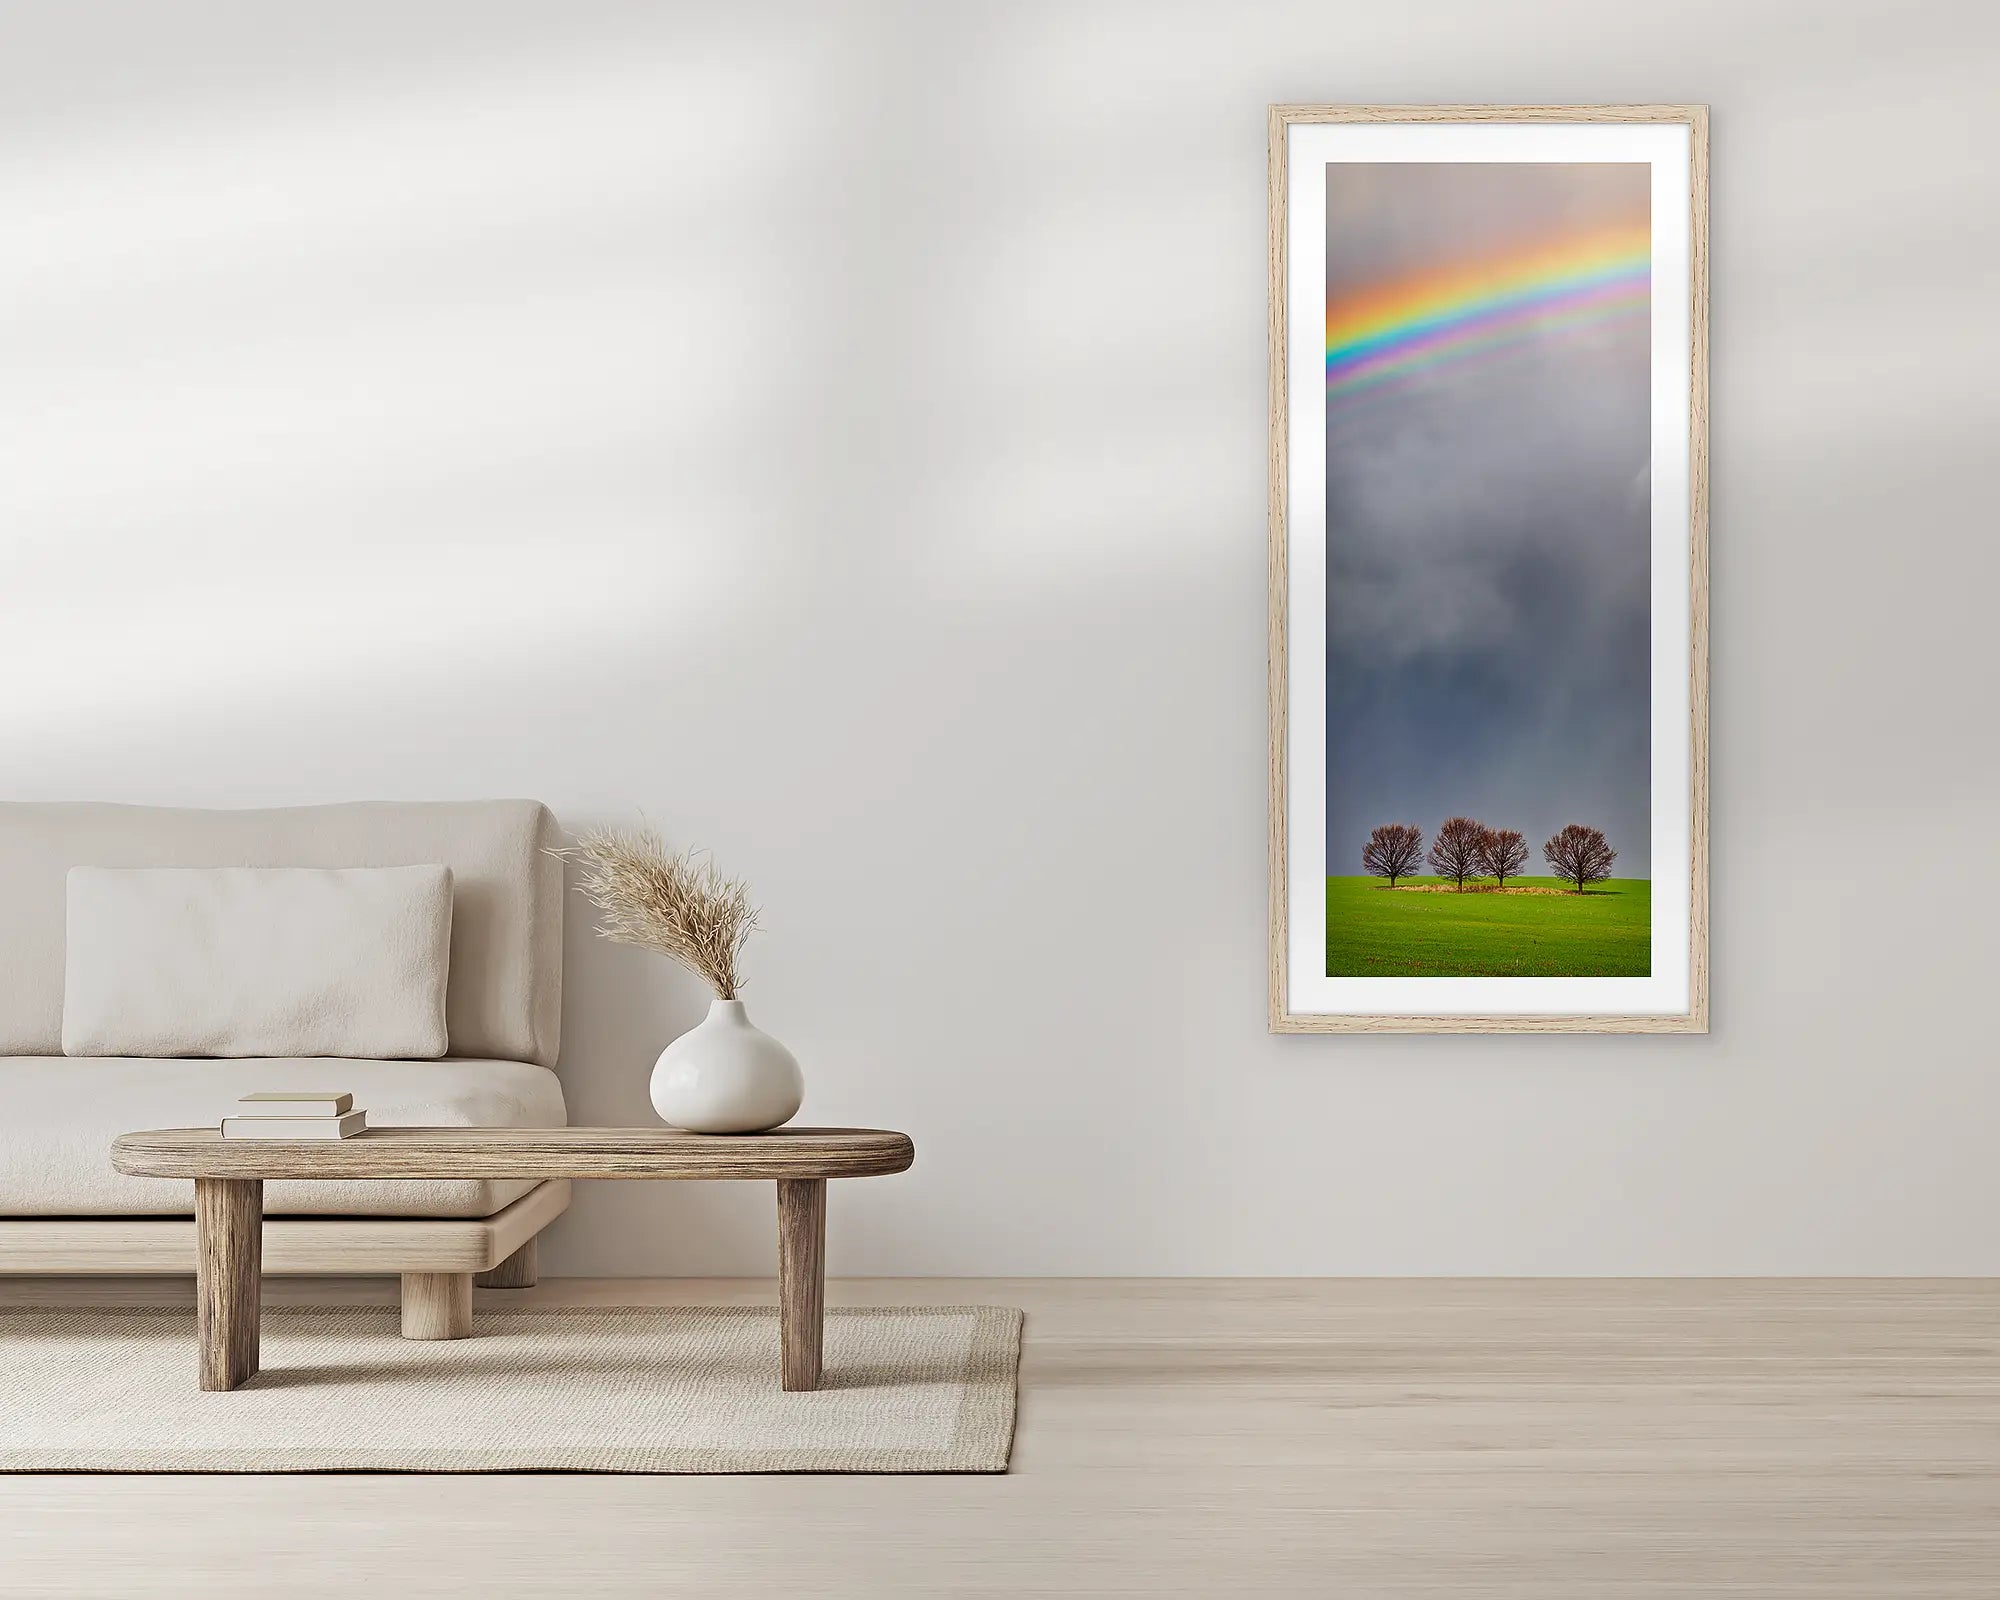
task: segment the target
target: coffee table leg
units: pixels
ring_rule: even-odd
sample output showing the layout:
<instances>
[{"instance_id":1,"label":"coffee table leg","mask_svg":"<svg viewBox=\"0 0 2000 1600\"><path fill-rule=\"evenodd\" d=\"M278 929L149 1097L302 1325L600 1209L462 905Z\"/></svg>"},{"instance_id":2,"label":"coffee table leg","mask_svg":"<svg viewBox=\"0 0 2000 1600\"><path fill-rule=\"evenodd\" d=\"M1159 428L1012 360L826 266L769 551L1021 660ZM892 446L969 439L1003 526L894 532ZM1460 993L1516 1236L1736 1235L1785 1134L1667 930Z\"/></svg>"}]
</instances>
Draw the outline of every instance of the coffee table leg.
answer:
<instances>
[{"instance_id":1,"label":"coffee table leg","mask_svg":"<svg viewBox=\"0 0 2000 1600\"><path fill-rule=\"evenodd\" d=\"M787 1391L809 1391L818 1387L822 1371L826 1179L779 1179L778 1185L780 1231L779 1270L782 1388Z\"/></svg>"},{"instance_id":2,"label":"coffee table leg","mask_svg":"<svg viewBox=\"0 0 2000 1600\"><path fill-rule=\"evenodd\" d=\"M262 1193L262 1180L199 1178L195 1180L199 1370L200 1388L205 1391L226 1391L238 1387L259 1371Z\"/></svg>"}]
</instances>

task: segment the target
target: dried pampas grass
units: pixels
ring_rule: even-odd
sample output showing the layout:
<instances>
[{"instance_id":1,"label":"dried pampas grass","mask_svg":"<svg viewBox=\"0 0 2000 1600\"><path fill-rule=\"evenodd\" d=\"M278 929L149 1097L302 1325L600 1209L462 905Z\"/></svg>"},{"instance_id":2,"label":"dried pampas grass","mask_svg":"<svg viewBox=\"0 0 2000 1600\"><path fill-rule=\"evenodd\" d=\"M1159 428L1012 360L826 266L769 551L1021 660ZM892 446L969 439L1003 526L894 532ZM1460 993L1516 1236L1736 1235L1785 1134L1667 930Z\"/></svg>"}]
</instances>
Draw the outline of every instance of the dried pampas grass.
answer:
<instances>
[{"instance_id":1,"label":"dried pampas grass","mask_svg":"<svg viewBox=\"0 0 2000 1600\"><path fill-rule=\"evenodd\" d=\"M645 828L596 830L580 835L576 846L556 852L579 863L579 891L603 913L597 931L601 937L655 950L695 972L723 999L735 999L742 984L738 965L746 941L757 924L758 910L750 904L745 884L722 877L704 851L671 852L655 830Z\"/></svg>"}]
</instances>

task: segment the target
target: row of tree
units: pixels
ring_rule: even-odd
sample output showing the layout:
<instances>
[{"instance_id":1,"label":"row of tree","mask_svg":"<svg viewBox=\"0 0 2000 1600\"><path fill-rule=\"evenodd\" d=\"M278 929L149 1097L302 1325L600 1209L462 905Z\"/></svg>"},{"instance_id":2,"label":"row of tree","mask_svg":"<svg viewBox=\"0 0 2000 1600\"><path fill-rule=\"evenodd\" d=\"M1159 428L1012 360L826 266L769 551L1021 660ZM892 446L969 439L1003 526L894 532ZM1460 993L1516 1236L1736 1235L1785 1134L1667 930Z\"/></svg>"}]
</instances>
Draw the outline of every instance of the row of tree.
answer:
<instances>
[{"instance_id":1,"label":"row of tree","mask_svg":"<svg viewBox=\"0 0 2000 1600\"><path fill-rule=\"evenodd\" d=\"M1428 851L1428 863L1437 875L1453 880L1461 893L1468 877L1491 876L1501 888L1509 877L1517 876L1528 860L1528 847L1519 831L1491 829L1471 818L1459 816L1444 821ZM1573 884L1577 892L1609 877L1616 855L1599 829L1572 823L1544 843L1542 856L1558 877ZM1392 890L1399 878L1414 874L1426 858L1423 834L1414 824L1386 824L1373 829L1361 856L1368 873L1387 878Z\"/></svg>"}]
</instances>

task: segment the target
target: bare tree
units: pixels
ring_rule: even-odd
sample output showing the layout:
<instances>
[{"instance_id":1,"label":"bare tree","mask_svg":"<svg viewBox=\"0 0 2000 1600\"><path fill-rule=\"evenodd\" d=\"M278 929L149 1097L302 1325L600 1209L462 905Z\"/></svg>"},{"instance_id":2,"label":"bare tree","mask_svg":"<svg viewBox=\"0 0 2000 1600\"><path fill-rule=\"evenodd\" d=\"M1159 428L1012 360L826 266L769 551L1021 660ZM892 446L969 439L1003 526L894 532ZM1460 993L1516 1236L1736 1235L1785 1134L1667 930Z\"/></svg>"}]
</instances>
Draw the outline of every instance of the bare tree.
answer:
<instances>
[{"instance_id":1,"label":"bare tree","mask_svg":"<svg viewBox=\"0 0 2000 1600\"><path fill-rule=\"evenodd\" d=\"M1480 863L1484 871L1495 878L1496 886L1503 887L1506 879L1519 874L1528 859L1528 847L1519 831L1486 829L1480 841Z\"/></svg>"},{"instance_id":2,"label":"bare tree","mask_svg":"<svg viewBox=\"0 0 2000 1600\"><path fill-rule=\"evenodd\" d=\"M1559 877L1574 884L1576 892L1583 893L1587 885L1609 878L1616 855L1601 830L1583 825L1569 824L1544 844L1543 851L1545 859Z\"/></svg>"},{"instance_id":3,"label":"bare tree","mask_svg":"<svg viewBox=\"0 0 2000 1600\"><path fill-rule=\"evenodd\" d=\"M1475 820L1461 816L1448 818L1438 830L1428 856L1430 865L1440 876L1453 879L1461 893L1466 876L1476 876L1482 868L1481 846L1486 830Z\"/></svg>"},{"instance_id":4,"label":"bare tree","mask_svg":"<svg viewBox=\"0 0 2000 1600\"><path fill-rule=\"evenodd\" d=\"M1387 878L1393 890L1398 878L1412 874L1421 864L1424 846L1421 830L1410 824L1388 824L1374 828L1362 853L1362 864L1370 874Z\"/></svg>"}]
</instances>

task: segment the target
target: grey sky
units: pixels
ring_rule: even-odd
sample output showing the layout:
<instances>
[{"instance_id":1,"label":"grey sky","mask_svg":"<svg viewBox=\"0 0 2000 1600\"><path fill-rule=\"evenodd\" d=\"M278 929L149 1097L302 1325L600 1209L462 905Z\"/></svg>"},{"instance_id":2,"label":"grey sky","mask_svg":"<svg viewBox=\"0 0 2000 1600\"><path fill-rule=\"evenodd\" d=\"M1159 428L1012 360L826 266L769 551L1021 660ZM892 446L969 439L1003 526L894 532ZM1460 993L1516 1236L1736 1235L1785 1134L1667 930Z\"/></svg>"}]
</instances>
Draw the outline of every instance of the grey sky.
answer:
<instances>
[{"instance_id":1,"label":"grey sky","mask_svg":"<svg viewBox=\"0 0 2000 1600\"><path fill-rule=\"evenodd\" d=\"M1430 838L1442 818L1459 812L1524 833L1532 849L1530 873L1541 873L1540 842L1572 820L1602 827L1619 853L1618 876L1649 876L1649 354L1643 318L1519 342L1494 357L1451 364L1329 404L1327 428L1327 871L1359 874L1361 846L1376 823L1414 821ZM1469 164L1342 164L1327 168L1327 298L1429 268L1441 268L1647 215L1648 169L1642 165Z\"/></svg>"}]
</instances>

